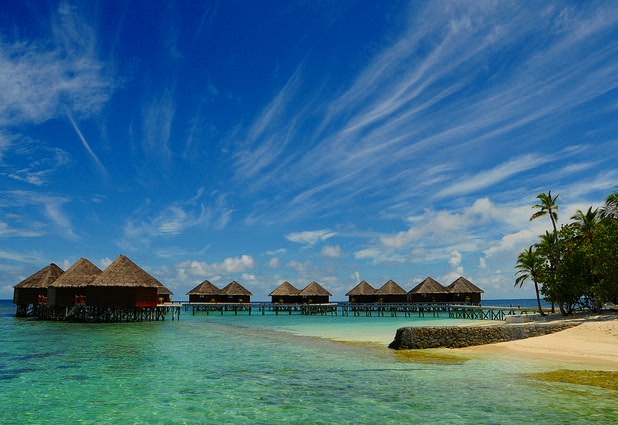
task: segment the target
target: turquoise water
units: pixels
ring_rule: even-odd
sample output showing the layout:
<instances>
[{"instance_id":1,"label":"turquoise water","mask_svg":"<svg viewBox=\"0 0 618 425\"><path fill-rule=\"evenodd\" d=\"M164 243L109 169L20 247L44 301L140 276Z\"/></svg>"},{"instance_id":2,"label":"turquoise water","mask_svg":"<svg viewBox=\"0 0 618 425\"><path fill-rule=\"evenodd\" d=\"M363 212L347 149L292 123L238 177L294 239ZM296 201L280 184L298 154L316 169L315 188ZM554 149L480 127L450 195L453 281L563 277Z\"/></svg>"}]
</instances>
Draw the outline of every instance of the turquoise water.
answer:
<instances>
[{"instance_id":1,"label":"turquoise water","mask_svg":"<svg viewBox=\"0 0 618 425\"><path fill-rule=\"evenodd\" d=\"M171 424L226 423L268 424L277 423L310 424L492 423L614 423L618 413L617 392L594 387L540 382L527 377L523 373L550 370L560 365L501 357L475 357L443 362L440 357L409 358L384 347L396 328L404 325L455 324L447 319L417 318L310 316L213 315L182 313L180 321L110 324L75 324L15 319L13 305L2 303L0 307L0 424L47 423ZM348 344L316 337L320 334L339 339L365 339L376 344ZM392 332L388 337L381 336L381 332Z\"/></svg>"}]
</instances>

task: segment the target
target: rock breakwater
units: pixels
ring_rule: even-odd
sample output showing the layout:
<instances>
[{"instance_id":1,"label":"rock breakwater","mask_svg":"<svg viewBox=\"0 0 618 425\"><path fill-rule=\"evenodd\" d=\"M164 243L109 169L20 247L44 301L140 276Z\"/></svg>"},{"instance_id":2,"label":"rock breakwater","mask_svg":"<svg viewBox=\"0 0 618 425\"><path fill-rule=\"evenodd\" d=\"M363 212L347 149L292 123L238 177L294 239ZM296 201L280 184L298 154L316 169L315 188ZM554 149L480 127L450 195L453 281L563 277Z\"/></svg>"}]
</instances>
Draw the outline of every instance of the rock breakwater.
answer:
<instances>
[{"instance_id":1,"label":"rock breakwater","mask_svg":"<svg viewBox=\"0 0 618 425\"><path fill-rule=\"evenodd\" d=\"M404 327L397 330L394 341L390 344L388 348L399 349L456 348L497 343L544 335L553 333L577 326L577 323L541 323L505 324L482 326L450 326L428 327Z\"/></svg>"}]
</instances>

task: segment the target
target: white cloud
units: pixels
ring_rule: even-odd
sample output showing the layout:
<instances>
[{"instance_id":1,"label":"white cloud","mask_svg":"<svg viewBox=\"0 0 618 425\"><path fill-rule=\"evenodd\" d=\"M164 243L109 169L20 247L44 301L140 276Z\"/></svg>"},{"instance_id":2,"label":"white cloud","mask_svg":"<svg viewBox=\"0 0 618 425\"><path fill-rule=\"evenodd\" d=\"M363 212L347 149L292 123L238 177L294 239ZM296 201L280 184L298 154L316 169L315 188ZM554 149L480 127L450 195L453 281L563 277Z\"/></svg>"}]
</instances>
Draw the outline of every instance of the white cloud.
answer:
<instances>
[{"instance_id":1,"label":"white cloud","mask_svg":"<svg viewBox=\"0 0 618 425\"><path fill-rule=\"evenodd\" d=\"M268 267L273 268L277 268L281 267L281 264L278 257L274 257L270 259L268 263Z\"/></svg>"},{"instance_id":2,"label":"white cloud","mask_svg":"<svg viewBox=\"0 0 618 425\"><path fill-rule=\"evenodd\" d=\"M452 267L459 267L461 263L462 257L462 255L457 251L453 251L451 254L451 258L449 261L449 265Z\"/></svg>"},{"instance_id":3,"label":"white cloud","mask_svg":"<svg viewBox=\"0 0 618 425\"><path fill-rule=\"evenodd\" d=\"M538 241L539 232L535 232L530 229L524 229L515 233L506 235L494 244L488 249L483 252L486 257L491 257L502 253L506 253L511 256L515 253L515 256L525 248Z\"/></svg>"},{"instance_id":4,"label":"white cloud","mask_svg":"<svg viewBox=\"0 0 618 425\"><path fill-rule=\"evenodd\" d=\"M102 270L104 270L114 261L107 257L105 257L105 258L99 261L99 268Z\"/></svg>"},{"instance_id":5,"label":"white cloud","mask_svg":"<svg viewBox=\"0 0 618 425\"><path fill-rule=\"evenodd\" d=\"M336 235L336 233L326 229L321 230L313 231L307 231L292 233L285 235L285 238L293 242L303 244L309 245L313 245L320 241L324 241Z\"/></svg>"},{"instance_id":6,"label":"white cloud","mask_svg":"<svg viewBox=\"0 0 618 425\"><path fill-rule=\"evenodd\" d=\"M341 249L340 249L339 245L335 246L324 246L322 250L322 256L332 258L340 258L341 256Z\"/></svg>"},{"instance_id":7,"label":"white cloud","mask_svg":"<svg viewBox=\"0 0 618 425\"><path fill-rule=\"evenodd\" d=\"M308 260L302 263L296 260L292 260L287 263L287 266L292 268L295 270L300 274L304 274L309 270L311 266L311 262Z\"/></svg>"},{"instance_id":8,"label":"white cloud","mask_svg":"<svg viewBox=\"0 0 618 425\"><path fill-rule=\"evenodd\" d=\"M177 264L176 267L178 273L185 275L190 275L202 278L208 278L215 277L221 274L225 274L242 273L253 268L255 263L252 257L248 255L243 255L240 257L229 257L225 259L220 263L212 263L212 264L196 261L188 261Z\"/></svg>"}]
</instances>

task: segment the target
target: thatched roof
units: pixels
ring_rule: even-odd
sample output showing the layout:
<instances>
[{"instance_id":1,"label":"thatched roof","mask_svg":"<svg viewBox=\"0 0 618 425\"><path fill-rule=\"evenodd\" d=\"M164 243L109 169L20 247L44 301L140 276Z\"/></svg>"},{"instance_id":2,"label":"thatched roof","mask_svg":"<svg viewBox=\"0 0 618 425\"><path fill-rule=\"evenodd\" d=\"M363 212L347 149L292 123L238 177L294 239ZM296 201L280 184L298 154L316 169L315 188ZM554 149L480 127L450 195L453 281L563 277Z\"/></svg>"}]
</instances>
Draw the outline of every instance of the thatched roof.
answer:
<instances>
[{"instance_id":1,"label":"thatched roof","mask_svg":"<svg viewBox=\"0 0 618 425\"><path fill-rule=\"evenodd\" d=\"M447 287L452 293L484 293L484 291L472 283L464 277L460 277Z\"/></svg>"},{"instance_id":2,"label":"thatched roof","mask_svg":"<svg viewBox=\"0 0 618 425\"><path fill-rule=\"evenodd\" d=\"M160 295L174 295L172 291L168 288L162 284L160 284L159 288L158 286L157 294Z\"/></svg>"},{"instance_id":3,"label":"thatched roof","mask_svg":"<svg viewBox=\"0 0 618 425\"><path fill-rule=\"evenodd\" d=\"M59 277L65 272L54 263L49 264L49 265L23 280L18 284L13 287L16 288L47 288Z\"/></svg>"},{"instance_id":4,"label":"thatched roof","mask_svg":"<svg viewBox=\"0 0 618 425\"><path fill-rule=\"evenodd\" d=\"M230 283L221 290L221 293L226 295L235 296L252 296L253 294L237 282L233 281Z\"/></svg>"},{"instance_id":5,"label":"thatched roof","mask_svg":"<svg viewBox=\"0 0 618 425\"><path fill-rule=\"evenodd\" d=\"M92 281L91 286L97 286L120 287L154 287L159 288L163 286L160 282L130 260L130 259L122 254L120 254L103 272Z\"/></svg>"},{"instance_id":6,"label":"thatched roof","mask_svg":"<svg viewBox=\"0 0 618 425\"><path fill-rule=\"evenodd\" d=\"M367 282L363 280L353 288L347 293L344 295L348 296L371 295L373 295L376 291L376 289L371 285Z\"/></svg>"},{"instance_id":7,"label":"thatched roof","mask_svg":"<svg viewBox=\"0 0 618 425\"><path fill-rule=\"evenodd\" d=\"M411 290L410 289L409 293L414 294L418 293L419 294L431 294L450 293L450 291L432 278L428 277L422 282Z\"/></svg>"},{"instance_id":8,"label":"thatched roof","mask_svg":"<svg viewBox=\"0 0 618 425\"><path fill-rule=\"evenodd\" d=\"M332 296L332 294L325 289L316 282L314 281L311 283L306 287L304 289L300 291L300 295L303 296Z\"/></svg>"},{"instance_id":9,"label":"thatched roof","mask_svg":"<svg viewBox=\"0 0 618 425\"><path fill-rule=\"evenodd\" d=\"M83 287L87 286L98 276L103 272L100 269L88 260L82 257L78 260L53 282L49 287L53 288L66 287Z\"/></svg>"},{"instance_id":10,"label":"thatched roof","mask_svg":"<svg viewBox=\"0 0 618 425\"><path fill-rule=\"evenodd\" d=\"M220 289L207 280L204 281L188 292L187 295L210 295L208 296L217 295L221 295L222 293L221 289Z\"/></svg>"},{"instance_id":11,"label":"thatched roof","mask_svg":"<svg viewBox=\"0 0 618 425\"><path fill-rule=\"evenodd\" d=\"M293 286L293 285L286 281L283 283L273 291L268 295L270 296L292 296L299 295L301 291Z\"/></svg>"},{"instance_id":12,"label":"thatched roof","mask_svg":"<svg viewBox=\"0 0 618 425\"><path fill-rule=\"evenodd\" d=\"M406 295L408 292L392 280L390 280L380 288L375 291L375 295Z\"/></svg>"}]
</instances>

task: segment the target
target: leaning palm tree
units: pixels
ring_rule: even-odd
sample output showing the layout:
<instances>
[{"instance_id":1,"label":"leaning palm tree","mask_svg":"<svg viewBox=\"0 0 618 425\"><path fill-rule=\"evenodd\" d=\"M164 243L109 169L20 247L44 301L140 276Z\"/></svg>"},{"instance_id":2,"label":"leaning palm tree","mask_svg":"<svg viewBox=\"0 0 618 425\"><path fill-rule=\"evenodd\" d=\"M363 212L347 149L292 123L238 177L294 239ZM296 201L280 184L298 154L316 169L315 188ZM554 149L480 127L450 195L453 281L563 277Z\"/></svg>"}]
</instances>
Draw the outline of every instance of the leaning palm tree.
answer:
<instances>
[{"instance_id":1,"label":"leaning palm tree","mask_svg":"<svg viewBox=\"0 0 618 425\"><path fill-rule=\"evenodd\" d=\"M618 190L606 196L605 204L599 209L599 211L601 218L605 218L609 219L618 220Z\"/></svg>"},{"instance_id":2,"label":"leaning palm tree","mask_svg":"<svg viewBox=\"0 0 618 425\"><path fill-rule=\"evenodd\" d=\"M519 275L516 280L514 286L518 286L521 287L526 280L531 279L534 284L539 312L541 316L545 316L545 313L542 308L540 298L538 283L538 277L539 277L542 260L540 256L539 257L531 245L530 248L522 252L518 257L517 262L515 267L517 271L516 270L515 276Z\"/></svg>"}]
</instances>

